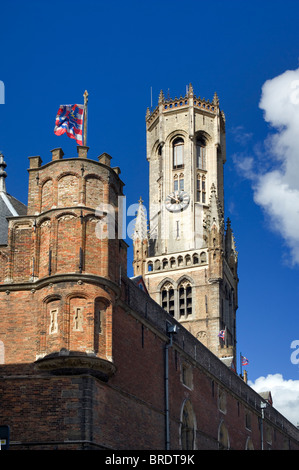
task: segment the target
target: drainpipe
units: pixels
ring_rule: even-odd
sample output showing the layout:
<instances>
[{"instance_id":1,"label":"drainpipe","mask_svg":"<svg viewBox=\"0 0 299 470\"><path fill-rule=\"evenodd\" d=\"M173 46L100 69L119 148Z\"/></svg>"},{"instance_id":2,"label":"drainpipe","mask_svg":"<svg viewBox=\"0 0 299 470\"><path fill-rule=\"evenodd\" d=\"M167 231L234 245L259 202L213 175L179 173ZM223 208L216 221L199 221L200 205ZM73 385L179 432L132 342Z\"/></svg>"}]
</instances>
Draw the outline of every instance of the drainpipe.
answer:
<instances>
[{"instance_id":1,"label":"drainpipe","mask_svg":"<svg viewBox=\"0 0 299 470\"><path fill-rule=\"evenodd\" d=\"M261 410L261 450L264 450L264 438L263 427L264 415L264 411L267 406L268 405L264 402L261 402L260 406Z\"/></svg>"},{"instance_id":2,"label":"drainpipe","mask_svg":"<svg viewBox=\"0 0 299 470\"><path fill-rule=\"evenodd\" d=\"M169 342L165 346L165 352L164 356L165 362L164 366L165 376L165 449L168 450L170 449L170 432L169 409L169 366L168 368L169 362L169 350L172 346L173 338L173 334L177 333L177 326L171 324L167 322L166 325L166 333L169 338Z\"/></svg>"}]
</instances>

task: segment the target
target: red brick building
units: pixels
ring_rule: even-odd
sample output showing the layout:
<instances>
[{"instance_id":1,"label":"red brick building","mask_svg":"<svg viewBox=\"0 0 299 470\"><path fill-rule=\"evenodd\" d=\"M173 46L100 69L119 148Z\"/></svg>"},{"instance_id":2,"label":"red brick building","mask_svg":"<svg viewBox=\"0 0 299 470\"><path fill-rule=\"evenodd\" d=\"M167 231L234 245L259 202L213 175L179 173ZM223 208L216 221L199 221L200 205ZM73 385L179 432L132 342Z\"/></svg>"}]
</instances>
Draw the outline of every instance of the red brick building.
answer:
<instances>
[{"instance_id":1,"label":"red brick building","mask_svg":"<svg viewBox=\"0 0 299 470\"><path fill-rule=\"evenodd\" d=\"M123 194L123 184L119 176L119 168L110 167L110 156L104 153L96 160L87 157L88 148L81 146L76 158L65 158L61 149L52 150L52 160L43 164L40 157L30 157L28 206L27 212L8 216L8 238L0 247L0 388L1 392L0 425L10 426L10 450L69 449L117 450L260 449L263 435L263 447L274 449L298 449L299 431L262 397L252 390L236 373L199 341L177 320L151 298L141 277L127 278L127 244L118 236L119 202ZM267 405L262 419L261 402ZM7 195L4 183L1 190Z\"/></svg>"}]
</instances>

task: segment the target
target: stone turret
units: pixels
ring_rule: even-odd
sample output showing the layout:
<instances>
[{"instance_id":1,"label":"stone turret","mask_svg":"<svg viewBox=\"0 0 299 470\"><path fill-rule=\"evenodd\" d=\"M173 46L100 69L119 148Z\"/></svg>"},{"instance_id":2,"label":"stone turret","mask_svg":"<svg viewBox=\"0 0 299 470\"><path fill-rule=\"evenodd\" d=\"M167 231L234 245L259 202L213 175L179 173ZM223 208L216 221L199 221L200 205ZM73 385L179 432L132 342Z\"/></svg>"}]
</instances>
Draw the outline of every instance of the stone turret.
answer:
<instances>
[{"instance_id":1,"label":"stone turret","mask_svg":"<svg viewBox=\"0 0 299 470\"><path fill-rule=\"evenodd\" d=\"M6 193L6 185L5 180L7 176L7 174L5 170L6 166L7 166L5 160L4 162L4 157L2 153L0 153L0 192L2 192Z\"/></svg>"},{"instance_id":2,"label":"stone turret","mask_svg":"<svg viewBox=\"0 0 299 470\"><path fill-rule=\"evenodd\" d=\"M135 228L133 236L133 243L134 261L133 259L134 276L144 275L146 271L146 259L148 255L148 234L147 219L146 210L140 197L136 218Z\"/></svg>"},{"instance_id":3,"label":"stone turret","mask_svg":"<svg viewBox=\"0 0 299 470\"><path fill-rule=\"evenodd\" d=\"M115 300L119 295L121 276L126 274L126 244L118 236L117 224L118 204L123 192L123 183L115 170L110 165L111 156L103 153L97 161L87 157L88 147L79 146L77 157L65 158L61 148L52 150L52 160L43 165L40 156L30 157L28 207L27 216L10 217L8 242L4 256L0 257L0 311L9 299L11 309L14 313L14 324L7 338L7 345L13 344L14 348L6 347L6 363L34 362L40 370L53 370L91 367L106 381L115 370L112 358L112 316L115 311ZM0 202L8 198L5 192L3 155L0 159L0 174L1 182ZM14 329L18 321L22 326L22 337L18 337ZM32 325L28 323L23 318L32 319Z\"/></svg>"}]
</instances>

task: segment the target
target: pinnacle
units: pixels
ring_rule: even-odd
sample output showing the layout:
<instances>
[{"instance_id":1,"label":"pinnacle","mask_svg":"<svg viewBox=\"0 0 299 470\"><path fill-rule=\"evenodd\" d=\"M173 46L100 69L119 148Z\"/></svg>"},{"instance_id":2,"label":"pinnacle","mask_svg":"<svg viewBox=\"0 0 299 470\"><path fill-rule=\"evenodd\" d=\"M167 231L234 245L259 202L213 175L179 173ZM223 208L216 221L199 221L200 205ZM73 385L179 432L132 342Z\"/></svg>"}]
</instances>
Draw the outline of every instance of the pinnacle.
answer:
<instances>
[{"instance_id":1,"label":"pinnacle","mask_svg":"<svg viewBox=\"0 0 299 470\"><path fill-rule=\"evenodd\" d=\"M219 105L219 98L216 92L214 94L213 100L213 104L215 105Z\"/></svg>"},{"instance_id":2,"label":"pinnacle","mask_svg":"<svg viewBox=\"0 0 299 470\"><path fill-rule=\"evenodd\" d=\"M7 176L7 174L5 170L6 166L7 166L5 160L4 162L4 157L1 151L0 153L0 192L2 192L6 193L6 186L5 179Z\"/></svg>"},{"instance_id":3,"label":"pinnacle","mask_svg":"<svg viewBox=\"0 0 299 470\"><path fill-rule=\"evenodd\" d=\"M164 97L163 90L160 91L159 99L159 103L162 102L164 102Z\"/></svg>"},{"instance_id":4,"label":"pinnacle","mask_svg":"<svg viewBox=\"0 0 299 470\"><path fill-rule=\"evenodd\" d=\"M146 210L144 206L143 205L143 201L141 197L142 196L140 196L136 219L135 227L133 237L134 240L140 240L142 241L147 239L147 223Z\"/></svg>"}]
</instances>

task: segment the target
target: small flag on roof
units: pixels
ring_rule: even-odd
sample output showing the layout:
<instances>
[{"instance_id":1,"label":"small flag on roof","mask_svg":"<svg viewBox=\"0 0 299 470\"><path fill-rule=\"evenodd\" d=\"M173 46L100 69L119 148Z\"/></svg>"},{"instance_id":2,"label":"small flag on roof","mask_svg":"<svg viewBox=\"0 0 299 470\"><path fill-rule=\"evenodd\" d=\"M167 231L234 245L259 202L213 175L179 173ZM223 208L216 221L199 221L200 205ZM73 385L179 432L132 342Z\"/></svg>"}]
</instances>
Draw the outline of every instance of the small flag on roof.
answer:
<instances>
[{"instance_id":1,"label":"small flag on roof","mask_svg":"<svg viewBox=\"0 0 299 470\"><path fill-rule=\"evenodd\" d=\"M57 113L55 124L54 133L59 136L65 133L71 138L75 139L78 144L82 146L83 113L84 115L84 105L72 104L74 105L61 105Z\"/></svg>"},{"instance_id":2,"label":"small flag on roof","mask_svg":"<svg viewBox=\"0 0 299 470\"><path fill-rule=\"evenodd\" d=\"M244 356L241 355L242 366L248 365L249 364L249 360Z\"/></svg>"},{"instance_id":3,"label":"small flag on roof","mask_svg":"<svg viewBox=\"0 0 299 470\"><path fill-rule=\"evenodd\" d=\"M225 338L225 330L221 330L218 334L218 338L219 337L223 339Z\"/></svg>"}]
</instances>

